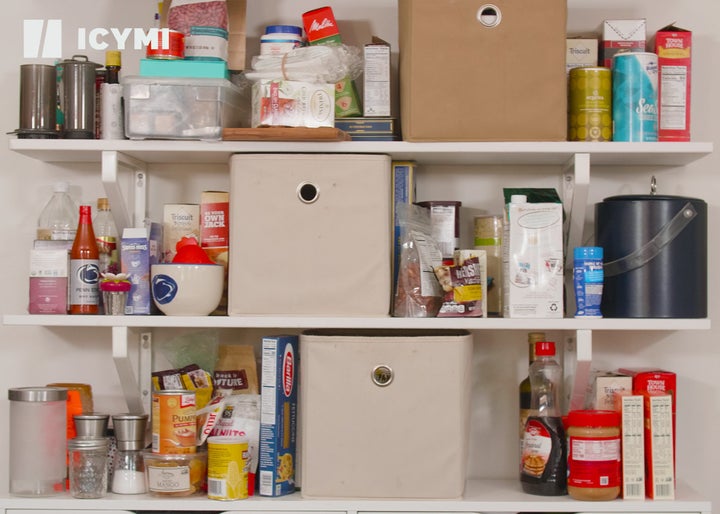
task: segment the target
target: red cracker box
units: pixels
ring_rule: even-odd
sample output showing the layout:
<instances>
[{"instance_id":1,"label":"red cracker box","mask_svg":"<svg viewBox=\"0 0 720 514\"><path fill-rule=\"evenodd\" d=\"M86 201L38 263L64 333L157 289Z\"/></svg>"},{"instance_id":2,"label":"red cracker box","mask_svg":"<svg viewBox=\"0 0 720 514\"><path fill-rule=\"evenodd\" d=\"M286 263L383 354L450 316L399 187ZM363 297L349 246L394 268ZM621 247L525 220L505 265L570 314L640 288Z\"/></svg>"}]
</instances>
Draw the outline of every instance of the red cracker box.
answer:
<instances>
[{"instance_id":1,"label":"red cracker box","mask_svg":"<svg viewBox=\"0 0 720 514\"><path fill-rule=\"evenodd\" d=\"M669 25L657 31L655 36L654 51L658 56L658 100L659 112L658 141L690 141L691 87L691 47L692 31Z\"/></svg>"},{"instance_id":2,"label":"red cracker box","mask_svg":"<svg viewBox=\"0 0 720 514\"><path fill-rule=\"evenodd\" d=\"M668 392L656 391L646 391L642 393L644 398L644 418L645 461L646 477L645 481L646 497L655 500L674 500L675 481L674 434L674 395Z\"/></svg>"},{"instance_id":3,"label":"red cracker box","mask_svg":"<svg viewBox=\"0 0 720 514\"><path fill-rule=\"evenodd\" d=\"M200 210L200 245L213 262L223 265L225 274L223 296L218 307L212 314L227 314L227 284L229 249L229 193L221 191L203 191L201 195Z\"/></svg>"}]
</instances>

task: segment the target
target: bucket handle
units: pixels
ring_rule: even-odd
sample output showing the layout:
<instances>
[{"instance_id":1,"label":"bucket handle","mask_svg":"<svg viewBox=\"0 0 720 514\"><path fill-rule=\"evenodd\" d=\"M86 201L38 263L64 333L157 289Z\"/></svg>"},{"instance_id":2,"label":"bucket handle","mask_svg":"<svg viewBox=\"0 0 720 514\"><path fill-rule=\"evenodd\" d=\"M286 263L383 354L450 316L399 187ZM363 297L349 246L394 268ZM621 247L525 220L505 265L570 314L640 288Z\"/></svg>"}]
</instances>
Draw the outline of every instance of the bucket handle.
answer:
<instances>
[{"instance_id":1,"label":"bucket handle","mask_svg":"<svg viewBox=\"0 0 720 514\"><path fill-rule=\"evenodd\" d=\"M609 277L616 276L636 269L644 265L658 255L662 249L675 239L690 222L697 216L697 212L691 202L687 202L673 218L659 230L659 232L644 245L626 256L604 264L604 276Z\"/></svg>"}]
</instances>

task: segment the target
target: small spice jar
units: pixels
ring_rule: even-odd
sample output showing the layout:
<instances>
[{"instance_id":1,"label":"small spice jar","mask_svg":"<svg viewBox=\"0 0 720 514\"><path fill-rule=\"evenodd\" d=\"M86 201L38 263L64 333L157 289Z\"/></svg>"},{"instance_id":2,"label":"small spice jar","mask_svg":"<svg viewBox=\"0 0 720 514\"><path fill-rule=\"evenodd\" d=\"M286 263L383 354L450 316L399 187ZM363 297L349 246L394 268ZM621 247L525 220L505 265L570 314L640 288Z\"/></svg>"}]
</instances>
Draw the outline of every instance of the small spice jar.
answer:
<instances>
[{"instance_id":1,"label":"small spice jar","mask_svg":"<svg viewBox=\"0 0 720 514\"><path fill-rule=\"evenodd\" d=\"M576 410L568 412L567 425L568 447L568 478L567 487L569 495L574 499L588 501L614 500L619 496L621 488L621 456L620 415L617 411L601 410Z\"/></svg>"},{"instance_id":2,"label":"small spice jar","mask_svg":"<svg viewBox=\"0 0 720 514\"><path fill-rule=\"evenodd\" d=\"M84 437L78 437L68 441L69 467L69 479L71 495L76 498L100 498L106 496L108 489L108 450L109 442L107 438Z\"/></svg>"}]
</instances>

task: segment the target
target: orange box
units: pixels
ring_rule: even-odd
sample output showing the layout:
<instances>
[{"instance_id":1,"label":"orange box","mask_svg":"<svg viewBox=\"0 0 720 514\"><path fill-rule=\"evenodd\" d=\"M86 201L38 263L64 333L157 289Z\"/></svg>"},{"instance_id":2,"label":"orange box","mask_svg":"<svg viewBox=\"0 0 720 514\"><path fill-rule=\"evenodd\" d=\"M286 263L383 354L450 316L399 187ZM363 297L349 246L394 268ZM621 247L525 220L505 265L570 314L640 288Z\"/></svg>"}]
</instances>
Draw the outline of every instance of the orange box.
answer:
<instances>
[{"instance_id":1,"label":"orange box","mask_svg":"<svg viewBox=\"0 0 720 514\"><path fill-rule=\"evenodd\" d=\"M644 414L645 466L646 472L645 483L646 495L649 499L658 500L674 500L675 481L674 430L673 395L668 392L654 391L644 391L643 395L644 399Z\"/></svg>"},{"instance_id":2,"label":"orange box","mask_svg":"<svg viewBox=\"0 0 720 514\"><path fill-rule=\"evenodd\" d=\"M654 51L658 56L658 104L659 110L658 141L690 141L691 89L691 63L692 31L669 25L657 31L655 36Z\"/></svg>"},{"instance_id":3,"label":"orange box","mask_svg":"<svg viewBox=\"0 0 720 514\"><path fill-rule=\"evenodd\" d=\"M203 191L201 195L199 224L200 238L200 244L212 262L224 265L224 292L220 304L212 314L227 314L227 296L229 249L229 225L230 221L229 204L229 192L223 191Z\"/></svg>"}]
</instances>

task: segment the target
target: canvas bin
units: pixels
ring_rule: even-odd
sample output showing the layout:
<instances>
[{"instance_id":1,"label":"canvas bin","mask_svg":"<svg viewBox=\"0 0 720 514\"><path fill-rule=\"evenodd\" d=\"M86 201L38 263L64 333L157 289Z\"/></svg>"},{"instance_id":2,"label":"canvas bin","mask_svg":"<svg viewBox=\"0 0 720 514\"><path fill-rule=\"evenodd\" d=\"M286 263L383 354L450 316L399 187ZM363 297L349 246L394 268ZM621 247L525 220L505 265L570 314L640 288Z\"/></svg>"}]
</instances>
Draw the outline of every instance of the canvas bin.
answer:
<instances>
[{"instance_id":1,"label":"canvas bin","mask_svg":"<svg viewBox=\"0 0 720 514\"><path fill-rule=\"evenodd\" d=\"M389 498L446 499L462 497L464 491L468 448L473 340L467 331L398 331L356 330L350 331L314 330L304 332L300 337L301 413L301 495L308 498Z\"/></svg>"},{"instance_id":2,"label":"canvas bin","mask_svg":"<svg viewBox=\"0 0 720 514\"><path fill-rule=\"evenodd\" d=\"M388 315L391 295L391 203L390 156L378 154L234 154L230 160L230 212L229 315L271 314L276 315Z\"/></svg>"},{"instance_id":3,"label":"canvas bin","mask_svg":"<svg viewBox=\"0 0 720 514\"><path fill-rule=\"evenodd\" d=\"M546 0L530 2L511 0L438 2L434 0L399 0L399 73L402 131L403 139L409 141L562 141L566 139L566 72L565 68L567 0Z\"/></svg>"}]
</instances>

